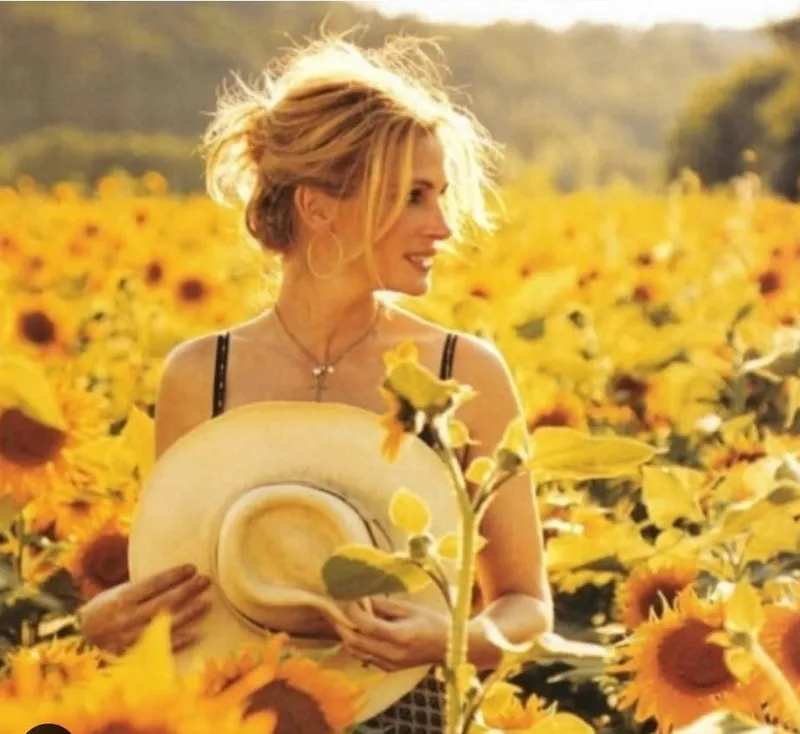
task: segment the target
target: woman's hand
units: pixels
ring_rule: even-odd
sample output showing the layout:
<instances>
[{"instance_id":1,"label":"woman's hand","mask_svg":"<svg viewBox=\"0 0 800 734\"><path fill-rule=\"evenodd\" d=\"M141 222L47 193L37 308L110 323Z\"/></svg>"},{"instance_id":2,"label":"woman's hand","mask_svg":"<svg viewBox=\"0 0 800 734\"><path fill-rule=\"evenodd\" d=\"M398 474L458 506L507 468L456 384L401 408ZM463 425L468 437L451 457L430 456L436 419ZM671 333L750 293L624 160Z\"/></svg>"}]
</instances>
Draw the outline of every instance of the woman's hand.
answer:
<instances>
[{"instance_id":1,"label":"woman's hand","mask_svg":"<svg viewBox=\"0 0 800 734\"><path fill-rule=\"evenodd\" d=\"M370 597L366 604L354 603L346 606L345 610L355 625L355 629L349 629L337 624L337 630L344 643L344 649L356 657L373 664L388 672L420 665L441 663L445 660L449 624L445 614L415 603L383 597Z\"/></svg>"},{"instance_id":2,"label":"woman's hand","mask_svg":"<svg viewBox=\"0 0 800 734\"><path fill-rule=\"evenodd\" d=\"M202 593L210 587L210 578L198 575L193 567L176 566L137 582L128 582L101 592L78 610L78 618L82 634L90 643L115 654L122 654L137 641L145 628L158 612L169 609L172 615L172 651L182 650L196 641L198 635L189 629L191 624L204 616L210 610L210 602Z\"/></svg>"}]
</instances>

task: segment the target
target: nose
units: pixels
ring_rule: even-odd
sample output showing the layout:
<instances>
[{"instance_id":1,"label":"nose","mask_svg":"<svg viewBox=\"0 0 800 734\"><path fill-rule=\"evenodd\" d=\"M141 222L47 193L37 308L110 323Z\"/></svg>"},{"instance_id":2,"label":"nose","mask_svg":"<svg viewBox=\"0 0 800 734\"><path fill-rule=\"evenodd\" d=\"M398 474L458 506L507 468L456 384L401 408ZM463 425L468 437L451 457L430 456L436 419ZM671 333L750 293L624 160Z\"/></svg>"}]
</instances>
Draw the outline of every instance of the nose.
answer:
<instances>
[{"instance_id":1,"label":"nose","mask_svg":"<svg viewBox=\"0 0 800 734\"><path fill-rule=\"evenodd\" d=\"M438 204L435 208L435 212L432 217L431 228L431 236L438 240L445 240L450 238L453 233L448 223L442 207Z\"/></svg>"}]
</instances>

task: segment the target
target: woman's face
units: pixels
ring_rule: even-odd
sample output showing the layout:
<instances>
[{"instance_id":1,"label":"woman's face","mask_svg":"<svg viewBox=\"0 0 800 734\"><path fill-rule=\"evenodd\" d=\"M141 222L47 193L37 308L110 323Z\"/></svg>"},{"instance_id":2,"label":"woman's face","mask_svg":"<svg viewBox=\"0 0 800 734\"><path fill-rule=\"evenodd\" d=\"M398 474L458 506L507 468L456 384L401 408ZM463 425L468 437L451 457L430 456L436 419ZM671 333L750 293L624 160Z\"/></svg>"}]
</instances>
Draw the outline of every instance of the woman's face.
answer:
<instances>
[{"instance_id":1,"label":"woman's face","mask_svg":"<svg viewBox=\"0 0 800 734\"><path fill-rule=\"evenodd\" d=\"M429 289L430 272L438 243L449 238L452 233L445 219L442 208L442 196L447 186L444 170L444 159L441 145L435 136L419 136L414 148L410 189L399 194L406 199L401 213L391 228L374 246L375 265L383 285L375 283L375 287L411 295L423 295ZM366 270L366 258L362 264Z\"/></svg>"}]
</instances>

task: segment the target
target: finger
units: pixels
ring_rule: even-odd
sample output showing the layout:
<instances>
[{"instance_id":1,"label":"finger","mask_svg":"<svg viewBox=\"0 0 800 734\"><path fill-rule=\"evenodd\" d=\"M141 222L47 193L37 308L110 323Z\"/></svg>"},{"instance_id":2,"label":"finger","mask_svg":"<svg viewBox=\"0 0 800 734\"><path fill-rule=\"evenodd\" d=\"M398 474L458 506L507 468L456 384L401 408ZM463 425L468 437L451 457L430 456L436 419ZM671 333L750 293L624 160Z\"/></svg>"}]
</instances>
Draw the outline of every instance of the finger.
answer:
<instances>
[{"instance_id":1,"label":"finger","mask_svg":"<svg viewBox=\"0 0 800 734\"><path fill-rule=\"evenodd\" d=\"M401 600L393 599L387 596L372 597L372 608L375 614L382 616L389 619L403 619L409 617L413 611L413 605Z\"/></svg>"},{"instance_id":2,"label":"finger","mask_svg":"<svg viewBox=\"0 0 800 734\"><path fill-rule=\"evenodd\" d=\"M196 632L182 631L174 634L172 638L172 652L180 652L195 644L200 638L200 634Z\"/></svg>"},{"instance_id":3,"label":"finger","mask_svg":"<svg viewBox=\"0 0 800 734\"><path fill-rule=\"evenodd\" d=\"M368 613L359 608L354 608L351 613L351 617L357 627L356 631L373 637L390 640L394 639L395 636L392 622Z\"/></svg>"},{"instance_id":4,"label":"finger","mask_svg":"<svg viewBox=\"0 0 800 734\"><path fill-rule=\"evenodd\" d=\"M125 601L134 604L142 604L193 578L197 571L196 567L189 565L170 567L169 568L137 583L133 583L121 596L125 596Z\"/></svg>"},{"instance_id":5,"label":"finger","mask_svg":"<svg viewBox=\"0 0 800 734\"><path fill-rule=\"evenodd\" d=\"M210 578L198 574L190 580L140 605L131 616L131 619L140 624L147 624L159 611L168 610L174 615L194 598L211 586Z\"/></svg>"},{"instance_id":6,"label":"finger","mask_svg":"<svg viewBox=\"0 0 800 734\"><path fill-rule=\"evenodd\" d=\"M364 659L364 656L394 662L401 660L405 657L405 650L402 646L394 644L390 641L379 639L356 632L350 632L343 639L345 644L345 648L349 650L358 657Z\"/></svg>"},{"instance_id":7,"label":"finger","mask_svg":"<svg viewBox=\"0 0 800 734\"><path fill-rule=\"evenodd\" d=\"M388 666L395 666L400 665L405 658L405 654L400 650L398 650L387 643L383 643L373 640L367 644L353 643L355 644L345 643L344 650L355 658L377 666L384 669Z\"/></svg>"},{"instance_id":8,"label":"finger","mask_svg":"<svg viewBox=\"0 0 800 734\"><path fill-rule=\"evenodd\" d=\"M353 655L364 663L376 667L385 672L391 672L396 670L400 667L395 663L365 654L360 657Z\"/></svg>"},{"instance_id":9,"label":"finger","mask_svg":"<svg viewBox=\"0 0 800 734\"><path fill-rule=\"evenodd\" d=\"M194 599L174 614L172 621L172 629L177 630L198 621L209 613L213 605L211 600L206 597L199 597Z\"/></svg>"}]
</instances>

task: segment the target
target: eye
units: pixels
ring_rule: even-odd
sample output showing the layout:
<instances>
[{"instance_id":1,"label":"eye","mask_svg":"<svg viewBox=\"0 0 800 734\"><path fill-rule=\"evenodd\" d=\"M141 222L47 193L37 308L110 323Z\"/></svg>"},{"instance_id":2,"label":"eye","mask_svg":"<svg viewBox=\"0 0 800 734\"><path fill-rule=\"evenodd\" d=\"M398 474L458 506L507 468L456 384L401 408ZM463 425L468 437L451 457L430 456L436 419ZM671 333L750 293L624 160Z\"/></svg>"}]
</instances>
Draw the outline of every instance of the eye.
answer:
<instances>
[{"instance_id":1,"label":"eye","mask_svg":"<svg viewBox=\"0 0 800 734\"><path fill-rule=\"evenodd\" d=\"M423 190L420 188L415 188L410 191L409 197L409 203L414 204L418 204L422 202L423 196Z\"/></svg>"}]
</instances>

